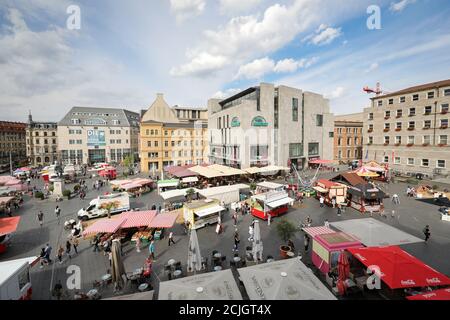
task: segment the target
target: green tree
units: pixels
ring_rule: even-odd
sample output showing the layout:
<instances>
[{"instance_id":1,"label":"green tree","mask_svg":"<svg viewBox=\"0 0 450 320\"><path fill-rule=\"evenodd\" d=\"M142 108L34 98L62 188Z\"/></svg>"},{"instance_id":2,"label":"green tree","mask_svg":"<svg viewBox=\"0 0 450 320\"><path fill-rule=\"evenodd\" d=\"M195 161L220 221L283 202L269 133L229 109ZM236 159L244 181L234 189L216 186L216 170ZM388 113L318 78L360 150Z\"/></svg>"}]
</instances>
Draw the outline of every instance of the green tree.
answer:
<instances>
[{"instance_id":1,"label":"green tree","mask_svg":"<svg viewBox=\"0 0 450 320\"><path fill-rule=\"evenodd\" d=\"M186 192L186 196L189 202L192 201L192 198L195 193L195 190L193 188L189 188Z\"/></svg>"},{"instance_id":2,"label":"green tree","mask_svg":"<svg viewBox=\"0 0 450 320\"><path fill-rule=\"evenodd\" d=\"M276 227L278 235L281 239L283 241L286 243L288 240L292 238L294 234L298 231L297 227L291 222L285 219L281 219L277 224Z\"/></svg>"},{"instance_id":3,"label":"green tree","mask_svg":"<svg viewBox=\"0 0 450 320\"><path fill-rule=\"evenodd\" d=\"M127 155L123 160L123 164L126 169L128 169L124 171L130 171L132 168L135 162L134 155L130 154L132 155Z\"/></svg>"},{"instance_id":4,"label":"green tree","mask_svg":"<svg viewBox=\"0 0 450 320\"><path fill-rule=\"evenodd\" d=\"M103 203L101 206L102 209L106 209L107 210L107 214L108 218L111 218L111 211L116 208L118 208L120 204L119 203L118 201L113 201L111 202Z\"/></svg>"}]
</instances>

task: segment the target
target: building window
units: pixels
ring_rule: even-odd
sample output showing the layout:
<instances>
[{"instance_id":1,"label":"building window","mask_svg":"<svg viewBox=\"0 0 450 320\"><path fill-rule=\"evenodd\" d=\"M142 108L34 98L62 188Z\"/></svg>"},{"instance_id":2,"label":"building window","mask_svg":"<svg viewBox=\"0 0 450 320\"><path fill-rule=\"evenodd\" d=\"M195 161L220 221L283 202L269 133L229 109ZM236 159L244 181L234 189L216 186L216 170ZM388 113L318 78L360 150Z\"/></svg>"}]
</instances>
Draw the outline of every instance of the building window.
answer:
<instances>
[{"instance_id":1,"label":"building window","mask_svg":"<svg viewBox=\"0 0 450 320\"><path fill-rule=\"evenodd\" d=\"M397 122L396 125L396 129L402 129L402 122Z\"/></svg>"},{"instance_id":2,"label":"building window","mask_svg":"<svg viewBox=\"0 0 450 320\"><path fill-rule=\"evenodd\" d=\"M71 123L77 125L81 123L81 120L79 119L71 119Z\"/></svg>"},{"instance_id":3,"label":"building window","mask_svg":"<svg viewBox=\"0 0 450 320\"><path fill-rule=\"evenodd\" d=\"M431 127L431 120L426 120L425 119L423 128L426 129L430 129Z\"/></svg>"},{"instance_id":4,"label":"building window","mask_svg":"<svg viewBox=\"0 0 450 320\"><path fill-rule=\"evenodd\" d=\"M391 116L391 112L389 111L385 111L385 118L389 118Z\"/></svg>"},{"instance_id":5,"label":"building window","mask_svg":"<svg viewBox=\"0 0 450 320\"><path fill-rule=\"evenodd\" d=\"M291 158L294 157L302 157L303 155L303 145L300 143L290 143L289 146L289 155Z\"/></svg>"},{"instance_id":6,"label":"building window","mask_svg":"<svg viewBox=\"0 0 450 320\"><path fill-rule=\"evenodd\" d=\"M410 166L414 165L414 158L408 158L407 161L407 165L411 165Z\"/></svg>"},{"instance_id":7,"label":"building window","mask_svg":"<svg viewBox=\"0 0 450 320\"><path fill-rule=\"evenodd\" d=\"M413 145L415 142L415 136L408 136L408 143L409 145Z\"/></svg>"},{"instance_id":8,"label":"building window","mask_svg":"<svg viewBox=\"0 0 450 320\"><path fill-rule=\"evenodd\" d=\"M174 147L175 147L175 141L171 141L171 146Z\"/></svg>"},{"instance_id":9,"label":"building window","mask_svg":"<svg viewBox=\"0 0 450 320\"><path fill-rule=\"evenodd\" d=\"M368 144L373 144L373 138L374 137L370 136L368 138Z\"/></svg>"},{"instance_id":10,"label":"building window","mask_svg":"<svg viewBox=\"0 0 450 320\"><path fill-rule=\"evenodd\" d=\"M355 137L354 140L354 144L357 145L358 145L358 137Z\"/></svg>"},{"instance_id":11,"label":"building window","mask_svg":"<svg viewBox=\"0 0 450 320\"><path fill-rule=\"evenodd\" d=\"M447 128L448 126L448 119L442 119L441 118L440 123L441 128Z\"/></svg>"},{"instance_id":12,"label":"building window","mask_svg":"<svg viewBox=\"0 0 450 320\"><path fill-rule=\"evenodd\" d=\"M388 163L389 161L389 156L384 156L383 161L384 163Z\"/></svg>"},{"instance_id":13,"label":"building window","mask_svg":"<svg viewBox=\"0 0 450 320\"><path fill-rule=\"evenodd\" d=\"M390 131L390 123L385 123L384 125L384 129L388 131L389 129Z\"/></svg>"},{"instance_id":14,"label":"building window","mask_svg":"<svg viewBox=\"0 0 450 320\"><path fill-rule=\"evenodd\" d=\"M390 137L389 136L385 136L384 139L384 144L386 145L390 143Z\"/></svg>"},{"instance_id":15,"label":"building window","mask_svg":"<svg viewBox=\"0 0 450 320\"><path fill-rule=\"evenodd\" d=\"M369 113L368 118L369 120L373 120L373 113Z\"/></svg>"},{"instance_id":16,"label":"building window","mask_svg":"<svg viewBox=\"0 0 450 320\"><path fill-rule=\"evenodd\" d=\"M377 103L377 104L380 108L383 104L383 101L382 100L378 100Z\"/></svg>"},{"instance_id":17,"label":"building window","mask_svg":"<svg viewBox=\"0 0 450 320\"><path fill-rule=\"evenodd\" d=\"M168 131L166 129L164 132L165 137L166 136L168 135Z\"/></svg>"},{"instance_id":18,"label":"building window","mask_svg":"<svg viewBox=\"0 0 450 320\"><path fill-rule=\"evenodd\" d=\"M446 160L437 160L437 164L436 167L438 168L442 168L442 169L446 168Z\"/></svg>"},{"instance_id":19,"label":"building window","mask_svg":"<svg viewBox=\"0 0 450 320\"><path fill-rule=\"evenodd\" d=\"M450 96L450 89L445 89L444 92L444 96Z\"/></svg>"},{"instance_id":20,"label":"building window","mask_svg":"<svg viewBox=\"0 0 450 320\"><path fill-rule=\"evenodd\" d=\"M323 115L319 114L317 115L316 116L316 126L321 127L323 126Z\"/></svg>"},{"instance_id":21,"label":"building window","mask_svg":"<svg viewBox=\"0 0 450 320\"><path fill-rule=\"evenodd\" d=\"M147 147L151 147L151 141L147 141Z\"/></svg>"},{"instance_id":22,"label":"building window","mask_svg":"<svg viewBox=\"0 0 450 320\"><path fill-rule=\"evenodd\" d=\"M319 143L309 143L308 146L308 155L319 155Z\"/></svg>"},{"instance_id":23,"label":"building window","mask_svg":"<svg viewBox=\"0 0 450 320\"><path fill-rule=\"evenodd\" d=\"M388 102L389 105L392 105L394 100L393 99L389 99Z\"/></svg>"},{"instance_id":24,"label":"building window","mask_svg":"<svg viewBox=\"0 0 450 320\"><path fill-rule=\"evenodd\" d=\"M339 137L337 142L338 146L340 146L342 141L342 139L343 138Z\"/></svg>"},{"instance_id":25,"label":"building window","mask_svg":"<svg viewBox=\"0 0 450 320\"><path fill-rule=\"evenodd\" d=\"M351 150L347 150L347 158L350 158L351 156Z\"/></svg>"},{"instance_id":26,"label":"building window","mask_svg":"<svg viewBox=\"0 0 450 320\"><path fill-rule=\"evenodd\" d=\"M423 144L425 145L429 145L431 140L430 139L430 135L424 135L423 138Z\"/></svg>"},{"instance_id":27,"label":"building window","mask_svg":"<svg viewBox=\"0 0 450 320\"><path fill-rule=\"evenodd\" d=\"M410 108L409 111L409 116L415 116L416 114L416 108Z\"/></svg>"},{"instance_id":28,"label":"building window","mask_svg":"<svg viewBox=\"0 0 450 320\"><path fill-rule=\"evenodd\" d=\"M412 97L412 101L418 101L419 99L419 94L414 94Z\"/></svg>"},{"instance_id":29,"label":"building window","mask_svg":"<svg viewBox=\"0 0 450 320\"><path fill-rule=\"evenodd\" d=\"M434 97L434 92L432 91L430 92L428 92L427 95L428 99L433 99Z\"/></svg>"},{"instance_id":30,"label":"building window","mask_svg":"<svg viewBox=\"0 0 450 320\"><path fill-rule=\"evenodd\" d=\"M446 135L440 135L439 138L439 144L442 145L447 145L448 143L448 136Z\"/></svg>"},{"instance_id":31,"label":"building window","mask_svg":"<svg viewBox=\"0 0 450 320\"><path fill-rule=\"evenodd\" d=\"M398 109L400 110L397 110L396 115L397 118L402 117L402 109Z\"/></svg>"},{"instance_id":32,"label":"building window","mask_svg":"<svg viewBox=\"0 0 450 320\"><path fill-rule=\"evenodd\" d=\"M430 166L429 165L429 159L422 159L421 162L421 166L426 167Z\"/></svg>"},{"instance_id":33,"label":"building window","mask_svg":"<svg viewBox=\"0 0 450 320\"><path fill-rule=\"evenodd\" d=\"M296 98L292 98L292 121L298 122L298 99Z\"/></svg>"},{"instance_id":34,"label":"building window","mask_svg":"<svg viewBox=\"0 0 450 320\"><path fill-rule=\"evenodd\" d=\"M369 124L368 130L371 131L373 131L373 124Z\"/></svg>"},{"instance_id":35,"label":"building window","mask_svg":"<svg viewBox=\"0 0 450 320\"><path fill-rule=\"evenodd\" d=\"M168 141L166 139L164 143L165 147L168 147Z\"/></svg>"},{"instance_id":36,"label":"building window","mask_svg":"<svg viewBox=\"0 0 450 320\"><path fill-rule=\"evenodd\" d=\"M347 138L347 145L350 146L351 144L351 138L349 138L351 137Z\"/></svg>"},{"instance_id":37,"label":"building window","mask_svg":"<svg viewBox=\"0 0 450 320\"><path fill-rule=\"evenodd\" d=\"M400 103L404 103L406 100L404 96L402 97L400 97L399 100Z\"/></svg>"},{"instance_id":38,"label":"building window","mask_svg":"<svg viewBox=\"0 0 450 320\"><path fill-rule=\"evenodd\" d=\"M400 157L395 157L394 160L395 165L396 164L400 164L401 162L401 161Z\"/></svg>"},{"instance_id":39,"label":"building window","mask_svg":"<svg viewBox=\"0 0 450 320\"><path fill-rule=\"evenodd\" d=\"M342 157L342 152L340 149L338 152L338 159L341 159Z\"/></svg>"},{"instance_id":40,"label":"building window","mask_svg":"<svg viewBox=\"0 0 450 320\"><path fill-rule=\"evenodd\" d=\"M167 159L168 155L168 151L165 151L164 155Z\"/></svg>"},{"instance_id":41,"label":"building window","mask_svg":"<svg viewBox=\"0 0 450 320\"><path fill-rule=\"evenodd\" d=\"M445 114L449 112L449 104L442 104L441 107L441 113Z\"/></svg>"},{"instance_id":42,"label":"building window","mask_svg":"<svg viewBox=\"0 0 450 320\"><path fill-rule=\"evenodd\" d=\"M397 144L401 144L402 138L401 140L401 136L396 136L395 143Z\"/></svg>"},{"instance_id":43,"label":"building window","mask_svg":"<svg viewBox=\"0 0 450 320\"><path fill-rule=\"evenodd\" d=\"M424 115L430 115L432 111L432 107L430 106L425 106L424 111Z\"/></svg>"},{"instance_id":44,"label":"building window","mask_svg":"<svg viewBox=\"0 0 450 320\"><path fill-rule=\"evenodd\" d=\"M268 125L267 121L262 117L261 116L257 116L252 119L251 125L257 127L267 127Z\"/></svg>"},{"instance_id":45,"label":"building window","mask_svg":"<svg viewBox=\"0 0 450 320\"><path fill-rule=\"evenodd\" d=\"M414 121L410 121L408 125L408 129L411 130L415 129L415 122Z\"/></svg>"},{"instance_id":46,"label":"building window","mask_svg":"<svg viewBox=\"0 0 450 320\"><path fill-rule=\"evenodd\" d=\"M329 132L329 137L332 138L334 137L334 132Z\"/></svg>"}]
</instances>

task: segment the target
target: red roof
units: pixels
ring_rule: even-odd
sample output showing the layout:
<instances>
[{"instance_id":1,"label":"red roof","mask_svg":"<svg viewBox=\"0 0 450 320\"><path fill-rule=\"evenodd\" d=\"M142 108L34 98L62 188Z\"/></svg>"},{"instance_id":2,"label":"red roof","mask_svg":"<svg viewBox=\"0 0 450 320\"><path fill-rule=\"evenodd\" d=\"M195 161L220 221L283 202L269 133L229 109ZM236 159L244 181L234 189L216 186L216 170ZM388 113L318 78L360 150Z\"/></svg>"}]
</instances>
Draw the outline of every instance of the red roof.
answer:
<instances>
[{"instance_id":1,"label":"red roof","mask_svg":"<svg viewBox=\"0 0 450 320\"><path fill-rule=\"evenodd\" d=\"M450 288L446 288L444 289L440 289L428 292L424 294L420 294L412 296L408 296L407 299L410 300L450 300Z\"/></svg>"},{"instance_id":2,"label":"red roof","mask_svg":"<svg viewBox=\"0 0 450 320\"><path fill-rule=\"evenodd\" d=\"M177 218L179 213L177 212L173 212L175 213L161 213L155 216L155 217L151 222L149 225L150 228L171 228L174 224Z\"/></svg>"},{"instance_id":3,"label":"red roof","mask_svg":"<svg viewBox=\"0 0 450 320\"><path fill-rule=\"evenodd\" d=\"M121 228L126 228L141 227L150 225L151 221L153 220L156 215L156 211L154 210L150 210L148 211L133 211L125 212L120 215L120 217L126 219L124 223L119 227Z\"/></svg>"},{"instance_id":4,"label":"red roof","mask_svg":"<svg viewBox=\"0 0 450 320\"><path fill-rule=\"evenodd\" d=\"M332 188L330 187L335 187L340 186L339 184L325 179L321 179L317 181L318 185L319 183L321 184L327 189Z\"/></svg>"},{"instance_id":5,"label":"red roof","mask_svg":"<svg viewBox=\"0 0 450 320\"><path fill-rule=\"evenodd\" d=\"M20 220L20 217L7 217L9 218L4 218L0 219L0 236L6 235L16 231Z\"/></svg>"},{"instance_id":6,"label":"red roof","mask_svg":"<svg viewBox=\"0 0 450 320\"><path fill-rule=\"evenodd\" d=\"M450 285L450 278L428 266L418 259L412 256L397 246L389 246L385 247L349 248L348 251L366 266L378 266L380 274L381 280L392 289L405 288L436 286Z\"/></svg>"}]
</instances>

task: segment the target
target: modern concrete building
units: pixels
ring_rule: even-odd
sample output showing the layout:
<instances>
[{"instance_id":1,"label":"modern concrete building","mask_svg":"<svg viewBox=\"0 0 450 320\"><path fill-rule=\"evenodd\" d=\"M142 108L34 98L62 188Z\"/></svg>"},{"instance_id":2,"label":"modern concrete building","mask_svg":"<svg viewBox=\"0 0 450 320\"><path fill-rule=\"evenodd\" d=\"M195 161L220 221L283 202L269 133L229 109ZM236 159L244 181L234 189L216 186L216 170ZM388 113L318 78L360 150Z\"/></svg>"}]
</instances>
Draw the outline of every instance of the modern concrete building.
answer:
<instances>
[{"instance_id":1,"label":"modern concrete building","mask_svg":"<svg viewBox=\"0 0 450 320\"><path fill-rule=\"evenodd\" d=\"M10 161L13 167L24 165L27 163L26 152L26 123L4 121L0 121L0 171L4 172L9 171L10 167Z\"/></svg>"},{"instance_id":2,"label":"modern concrete building","mask_svg":"<svg viewBox=\"0 0 450 320\"><path fill-rule=\"evenodd\" d=\"M58 124L57 132L58 140L58 148L61 158L61 163L82 164L90 164L98 162L115 162L119 163L128 155L133 155L137 160L139 155L138 149L139 143L139 124L140 118L138 113L123 109L107 108L77 107L73 107Z\"/></svg>"},{"instance_id":3,"label":"modern concrete building","mask_svg":"<svg viewBox=\"0 0 450 320\"><path fill-rule=\"evenodd\" d=\"M335 116L334 121L334 160L343 163L347 163L353 160L358 160L362 159L363 129L363 113L352 114Z\"/></svg>"},{"instance_id":4,"label":"modern concrete building","mask_svg":"<svg viewBox=\"0 0 450 320\"><path fill-rule=\"evenodd\" d=\"M210 149L209 162L229 165L241 168L247 168L251 166L279 165L284 166L294 165L298 168L304 168L308 166L308 161L315 159L333 159L333 116L330 112L329 101L319 94L285 86L276 87L272 84L262 83L258 86L252 87L223 100L213 99L208 100L208 125Z\"/></svg>"},{"instance_id":5,"label":"modern concrete building","mask_svg":"<svg viewBox=\"0 0 450 320\"><path fill-rule=\"evenodd\" d=\"M364 109L364 130L365 138L363 155L364 159L367 153L368 159L388 164L393 170L404 173L422 173L429 176L446 175L450 172L449 124L450 79L442 81L424 84L404 89L395 92L372 98L370 107Z\"/></svg>"},{"instance_id":6,"label":"modern concrete building","mask_svg":"<svg viewBox=\"0 0 450 320\"><path fill-rule=\"evenodd\" d=\"M57 134L57 122L39 122L33 121L31 113L30 112L26 130L26 152L29 163L36 166L53 164L59 159L57 145L58 147Z\"/></svg>"},{"instance_id":7,"label":"modern concrete building","mask_svg":"<svg viewBox=\"0 0 450 320\"><path fill-rule=\"evenodd\" d=\"M174 165L201 164L207 160L208 147L207 142L207 112L206 108L196 107L182 107L177 105L170 107L164 99L163 94L159 93L154 101L148 110L142 112L140 132L140 141L141 171L150 172L155 175L160 174L165 166Z\"/></svg>"}]
</instances>

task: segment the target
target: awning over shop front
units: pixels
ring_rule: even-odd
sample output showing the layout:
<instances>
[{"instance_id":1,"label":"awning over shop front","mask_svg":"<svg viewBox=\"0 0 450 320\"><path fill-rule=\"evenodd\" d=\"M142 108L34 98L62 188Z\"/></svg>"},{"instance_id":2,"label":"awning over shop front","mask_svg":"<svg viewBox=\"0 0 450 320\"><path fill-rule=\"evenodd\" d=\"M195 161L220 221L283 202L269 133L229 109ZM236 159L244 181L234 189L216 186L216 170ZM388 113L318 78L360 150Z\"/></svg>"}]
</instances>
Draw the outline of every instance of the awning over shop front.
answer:
<instances>
[{"instance_id":1,"label":"awning over shop front","mask_svg":"<svg viewBox=\"0 0 450 320\"><path fill-rule=\"evenodd\" d=\"M121 218L119 217L120 218L110 219L104 219L97 221L93 224L88 227L83 233L83 235L87 235L99 233L115 233L121 226L125 221L126 219Z\"/></svg>"},{"instance_id":2,"label":"awning over shop front","mask_svg":"<svg viewBox=\"0 0 450 320\"><path fill-rule=\"evenodd\" d=\"M225 208L219 205L216 205L202 210L196 211L195 210L195 214L199 217L202 217L207 216L214 213L220 212L225 210Z\"/></svg>"},{"instance_id":3,"label":"awning over shop front","mask_svg":"<svg viewBox=\"0 0 450 320\"><path fill-rule=\"evenodd\" d=\"M347 249L351 254L367 267L373 266L377 266L379 270L378 274L383 282L391 289L422 287L450 285L450 278L428 266L418 259L412 256L397 246L389 246L385 247L351 248Z\"/></svg>"},{"instance_id":4,"label":"awning over shop front","mask_svg":"<svg viewBox=\"0 0 450 320\"><path fill-rule=\"evenodd\" d=\"M120 215L120 217L125 219L124 223L119 227L121 228L126 228L141 227L148 226L152 222L155 217L157 212L154 210L151 210L147 211L133 211L125 212Z\"/></svg>"},{"instance_id":5,"label":"awning over shop front","mask_svg":"<svg viewBox=\"0 0 450 320\"><path fill-rule=\"evenodd\" d=\"M317 186L316 186L314 187L313 188L313 189L321 193L326 193L329 191L321 187Z\"/></svg>"},{"instance_id":6,"label":"awning over shop front","mask_svg":"<svg viewBox=\"0 0 450 320\"><path fill-rule=\"evenodd\" d=\"M271 208L277 208L284 205L288 204L292 204L294 200L292 198L288 197L267 203L267 207L268 206Z\"/></svg>"},{"instance_id":7,"label":"awning over shop front","mask_svg":"<svg viewBox=\"0 0 450 320\"><path fill-rule=\"evenodd\" d=\"M20 221L20 217L6 217L8 218L4 218L0 219L0 236L6 235L16 231L19 223Z\"/></svg>"},{"instance_id":8,"label":"awning over shop front","mask_svg":"<svg viewBox=\"0 0 450 320\"><path fill-rule=\"evenodd\" d=\"M188 177L182 178L182 182L185 183L191 183L198 182L198 178L195 176L190 176L192 177Z\"/></svg>"},{"instance_id":9,"label":"awning over shop front","mask_svg":"<svg viewBox=\"0 0 450 320\"><path fill-rule=\"evenodd\" d=\"M170 228L174 225L177 218L179 214L179 212L170 212L168 213L161 213L155 216L154 218L149 225L150 228Z\"/></svg>"},{"instance_id":10,"label":"awning over shop front","mask_svg":"<svg viewBox=\"0 0 450 320\"><path fill-rule=\"evenodd\" d=\"M331 234L336 233L336 232L329 228L324 226L320 226L318 227L307 227L302 229L303 231L309 235L314 238L316 236L324 234Z\"/></svg>"}]
</instances>

